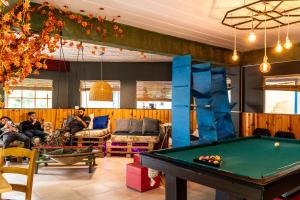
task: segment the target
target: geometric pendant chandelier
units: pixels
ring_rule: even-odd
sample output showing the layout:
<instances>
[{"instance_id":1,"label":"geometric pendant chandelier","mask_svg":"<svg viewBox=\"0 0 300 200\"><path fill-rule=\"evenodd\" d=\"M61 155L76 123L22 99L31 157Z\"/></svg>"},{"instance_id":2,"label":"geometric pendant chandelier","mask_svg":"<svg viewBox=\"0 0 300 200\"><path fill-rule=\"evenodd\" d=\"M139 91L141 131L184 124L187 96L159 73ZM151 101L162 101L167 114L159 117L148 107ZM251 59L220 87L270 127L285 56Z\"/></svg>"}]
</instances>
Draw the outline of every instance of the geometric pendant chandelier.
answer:
<instances>
[{"instance_id":1,"label":"geometric pendant chandelier","mask_svg":"<svg viewBox=\"0 0 300 200\"><path fill-rule=\"evenodd\" d=\"M261 1L256 1L234 9L227 11L222 21L222 24L240 30L261 30L265 29L265 20L267 25L266 29L274 29L280 27L286 26L290 24L300 23L300 0L259 0Z\"/></svg>"},{"instance_id":2,"label":"geometric pendant chandelier","mask_svg":"<svg viewBox=\"0 0 300 200\"><path fill-rule=\"evenodd\" d=\"M276 52L279 53L283 50L280 39L280 27L287 26L286 40L284 46L287 51L292 47L292 43L289 37L289 28L291 24L300 23L300 0L259 0L231 10L227 11L222 21L222 24L230 27L235 29L235 34L234 47L232 59L235 62L238 58L236 47L236 30L251 30L247 40L252 43L256 41L256 36L253 30L260 30L264 29L264 56L263 61L259 68L262 73L266 73L270 71L271 66L268 62L267 51L267 29L278 29L278 40L275 49Z\"/></svg>"}]
</instances>

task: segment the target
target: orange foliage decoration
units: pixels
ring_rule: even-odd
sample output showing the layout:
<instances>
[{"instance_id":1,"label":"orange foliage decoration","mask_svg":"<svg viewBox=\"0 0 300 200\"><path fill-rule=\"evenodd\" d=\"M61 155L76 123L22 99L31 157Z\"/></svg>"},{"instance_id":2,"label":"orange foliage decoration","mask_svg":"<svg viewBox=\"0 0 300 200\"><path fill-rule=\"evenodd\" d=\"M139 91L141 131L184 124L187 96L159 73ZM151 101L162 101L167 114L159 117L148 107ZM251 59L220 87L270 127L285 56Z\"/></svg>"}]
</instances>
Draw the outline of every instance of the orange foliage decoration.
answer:
<instances>
[{"instance_id":1,"label":"orange foliage decoration","mask_svg":"<svg viewBox=\"0 0 300 200\"><path fill-rule=\"evenodd\" d=\"M0 82L7 93L9 90L9 83L15 84L22 81L30 74L38 74L38 69L47 69L46 60L51 58L45 53L46 48L49 52L53 52L57 49L57 44L60 39L60 33L62 26L61 22L55 17L54 12L49 8L47 17L48 16L44 22L42 30L38 33L34 33L31 31L30 16L31 9L29 0L21 0L11 9L5 13L4 10L5 5L0 4L0 13L1 17L0 26Z\"/></svg>"},{"instance_id":2,"label":"orange foliage decoration","mask_svg":"<svg viewBox=\"0 0 300 200\"><path fill-rule=\"evenodd\" d=\"M98 22L97 26L92 23L93 15L89 14L87 18L86 18L81 15L73 13L67 10L68 6L64 6L64 10L58 10L59 16L53 5L46 2L38 7L30 7L30 0L19 0L8 12L4 12L7 2L2 0L0 3L0 56L0 83L6 92L9 92L9 83L16 84L21 81L31 74L38 75L40 69L47 69L46 60L48 59L52 59L49 55L45 53L47 51L51 53L55 52L57 48L59 48L58 44L60 40L60 34L64 25L63 16L65 16L81 25L84 28L87 35L91 34L91 31L95 31L101 36L103 41L104 41L107 34L107 30L104 24L105 17L97 16ZM47 17L44 21L42 30L38 32L32 32L30 21L32 12L40 12L41 15L45 15ZM115 18L112 25L112 33L117 37L122 37L123 31L119 25L115 23ZM73 41L68 45L73 46ZM0 103L0 107L3 107L3 103ZM77 49L82 46L77 45Z\"/></svg>"}]
</instances>

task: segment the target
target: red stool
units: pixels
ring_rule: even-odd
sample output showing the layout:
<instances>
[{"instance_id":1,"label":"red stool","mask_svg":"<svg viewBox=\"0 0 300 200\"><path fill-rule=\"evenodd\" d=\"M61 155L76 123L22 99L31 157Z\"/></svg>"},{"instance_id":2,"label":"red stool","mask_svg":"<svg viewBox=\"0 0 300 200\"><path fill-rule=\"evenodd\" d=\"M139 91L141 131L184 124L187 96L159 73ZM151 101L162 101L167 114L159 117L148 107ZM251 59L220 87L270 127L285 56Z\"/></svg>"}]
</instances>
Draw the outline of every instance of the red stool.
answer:
<instances>
[{"instance_id":1,"label":"red stool","mask_svg":"<svg viewBox=\"0 0 300 200\"><path fill-rule=\"evenodd\" d=\"M138 191L142 192L153 189L159 187L160 183L160 175L159 175L154 178L155 183L152 187L150 184L150 179L148 176L148 168L147 168L135 163L129 163L128 165L127 163L126 179L126 183L127 187L131 188Z\"/></svg>"}]
</instances>

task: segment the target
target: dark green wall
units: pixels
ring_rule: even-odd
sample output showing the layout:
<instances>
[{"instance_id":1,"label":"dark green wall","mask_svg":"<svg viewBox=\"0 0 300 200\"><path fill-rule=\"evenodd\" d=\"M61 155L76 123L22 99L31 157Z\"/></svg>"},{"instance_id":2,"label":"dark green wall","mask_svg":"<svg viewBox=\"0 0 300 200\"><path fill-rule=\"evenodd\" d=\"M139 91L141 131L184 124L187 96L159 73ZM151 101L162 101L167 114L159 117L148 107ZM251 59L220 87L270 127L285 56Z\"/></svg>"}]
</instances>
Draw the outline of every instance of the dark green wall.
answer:
<instances>
[{"instance_id":1,"label":"dark green wall","mask_svg":"<svg viewBox=\"0 0 300 200\"><path fill-rule=\"evenodd\" d=\"M53 80L53 95L53 108L67 108L69 107L68 96L68 86L69 86L68 82L68 78L69 74L64 72L44 71L40 71L40 75L36 76L30 76L31 78L44 79L49 79Z\"/></svg>"}]
</instances>

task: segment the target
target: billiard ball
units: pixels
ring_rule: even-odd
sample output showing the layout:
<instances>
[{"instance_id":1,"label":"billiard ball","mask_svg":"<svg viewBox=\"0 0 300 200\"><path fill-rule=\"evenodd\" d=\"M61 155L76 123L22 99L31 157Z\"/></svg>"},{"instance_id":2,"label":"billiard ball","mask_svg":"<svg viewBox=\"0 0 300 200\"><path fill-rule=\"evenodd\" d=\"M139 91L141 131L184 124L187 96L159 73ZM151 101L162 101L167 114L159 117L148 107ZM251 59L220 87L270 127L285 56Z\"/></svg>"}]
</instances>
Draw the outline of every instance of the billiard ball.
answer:
<instances>
[{"instance_id":1,"label":"billiard ball","mask_svg":"<svg viewBox=\"0 0 300 200\"><path fill-rule=\"evenodd\" d=\"M213 164L218 165L220 164L218 160L217 162L216 159L213 163Z\"/></svg>"},{"instance_id":2,"label":"billiard ball","mask_svg":"<svg viewBox=\"0 0 300 200\"><path fill-rule=\"evenodd\" d=\"M220 161L221 159L221 157L217 155L216 157L215 155L215 160Z\"/></svg>"},{"instance_id":3,"label":"billiard ball","mask_svg":"<svg viewBox=\"0 0 300 200\"><path fill-rule=\"evenodd\" d=\"M274 145L277 149L280 145L280 143L279 142L275 142Z\"/></svg>"},{"instance_id":4,"label":"billiard ball","mask_svg":"<svg viewBox=\"0 0 300 200\"><path fill-rule=\"evenodd\" d=\"M200 155L199 160L205 160L205 156L201 156Z\"/></svg>"}]
</instances>

